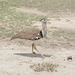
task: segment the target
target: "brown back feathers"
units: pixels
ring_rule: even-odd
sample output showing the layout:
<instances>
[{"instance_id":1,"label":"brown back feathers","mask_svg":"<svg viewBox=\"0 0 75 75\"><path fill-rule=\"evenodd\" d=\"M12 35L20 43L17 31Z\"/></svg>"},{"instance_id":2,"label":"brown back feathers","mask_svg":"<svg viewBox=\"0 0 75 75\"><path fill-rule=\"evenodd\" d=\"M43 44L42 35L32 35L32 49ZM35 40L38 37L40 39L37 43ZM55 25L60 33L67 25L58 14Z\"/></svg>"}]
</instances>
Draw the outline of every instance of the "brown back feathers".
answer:
<instances>
[{"instance_id":1,"label":"brown back feathers","mask_svg":"<svg viewBox=\"0 0 75 75\"><path fill-rule=\"evenodd\" d=\"M11 40L14 39L18 38L23 39L36 40L40 39L42 37L39 29L30 29L32 30L28 30L24 32L19 33L12 37Z\"/></svg>"}]
</instances>

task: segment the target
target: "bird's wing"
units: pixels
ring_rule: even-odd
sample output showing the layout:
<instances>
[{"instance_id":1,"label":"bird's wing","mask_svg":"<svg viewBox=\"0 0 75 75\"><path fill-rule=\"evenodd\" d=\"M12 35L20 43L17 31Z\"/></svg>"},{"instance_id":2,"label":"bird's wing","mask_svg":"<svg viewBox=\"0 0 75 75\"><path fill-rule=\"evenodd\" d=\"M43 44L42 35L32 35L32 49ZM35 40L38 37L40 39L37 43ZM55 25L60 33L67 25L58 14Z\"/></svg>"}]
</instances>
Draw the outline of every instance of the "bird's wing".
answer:
<instances>
[{"instance_id":1,"label":"bird's wing","mask_svg":"<svg viewBox=\"0 0 75 75\"><path fill-rule=\"evenodd\" d=\"M18 38L23 39L25 39L36 40L41 38L40 31L39 29L30 29L32 30L28 30L24 32L21 32L12 37L11 40L14 39Z\"/></svg>"}]
</instances>

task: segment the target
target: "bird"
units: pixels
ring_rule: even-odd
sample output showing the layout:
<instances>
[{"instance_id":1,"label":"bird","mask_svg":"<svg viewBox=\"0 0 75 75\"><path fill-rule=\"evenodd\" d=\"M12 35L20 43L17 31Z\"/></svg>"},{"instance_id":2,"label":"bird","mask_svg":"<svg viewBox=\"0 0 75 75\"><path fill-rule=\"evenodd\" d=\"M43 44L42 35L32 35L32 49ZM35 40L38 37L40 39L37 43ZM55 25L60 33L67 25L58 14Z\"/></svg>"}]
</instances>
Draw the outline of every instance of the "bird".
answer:
<instances>
[{"instance_id":1,"label":"bird","mask_svg":"<svg viewBox=\"0 0 75 75\"><path fill-rule=\"evenodd\" d=\"M17 34L12 37L11 37L10 41L11 40L19 38L21 39L32 40L33 41L32 45L32 57L35 52L33 50L34 49L40 53L43 59L44 57L44 56L36 47L36 45L34 41L37 40L41 39L42 38L46 37L47 33L47 25L46 24L49 19L47 18L43 18L40 20L42 23L42 30L38 29L30 29L23 32L21 32Z\"/></svg>"}]
</instances>

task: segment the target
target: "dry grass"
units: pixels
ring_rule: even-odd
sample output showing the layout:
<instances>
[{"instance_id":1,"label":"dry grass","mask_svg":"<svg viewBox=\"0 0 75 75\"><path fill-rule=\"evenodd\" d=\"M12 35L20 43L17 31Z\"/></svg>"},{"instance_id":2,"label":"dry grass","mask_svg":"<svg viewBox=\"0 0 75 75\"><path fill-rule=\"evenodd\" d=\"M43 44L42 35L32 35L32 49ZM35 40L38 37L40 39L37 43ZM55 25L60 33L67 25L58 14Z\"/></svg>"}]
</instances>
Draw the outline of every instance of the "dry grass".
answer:
<instances>
[{"instance_id":1,"label":"dry grass","mask_svg":"<svg viewBox=\"0 0 75 75\"><path fill-rule=\"evenodd\" d=\"M43 64L37 63L39 64L30 65L30 69L31 67L34 71L39 72L44 71L53 72L53 71L57 72L56 68L59 66L57 64L45 63L41 63Z\"/></svg>"},{"instance_id":2,"label":"dry grass","mask_svg":"<svg viewBox=\"0 0 75 75\"><path fill-rule=\"evenodd\" d=\"M22 1L18 0L17 1L15 0L6 0L8 1L3 0L3 1L1 0L0 3L0 12L1 10L0 15L0 37L6 38L10 37L10 38L16 34L20 32L24 31L31 28L36 28L39 26L33 26L31 25L35 23L33 22L37 23L35 22L39 21L41 18L46 17L48 16L41 16L34 14L22 12L16 12L15 6L16 7L23 7L21 6L31 7L31 8L34 7L34 3L35 5L35 8L46 10L44 9L49 10L55 5L55 3L51 8L49 3L48 5L48 1L53 3L57 2L58 1L60 5L59 6L63 3L64 5L64 1L63 0L59 2L58 0L57 1L55 0L50 0L51 1L48 0L47 1L41 0L35 0L37 1L33 0L20 0ZM43 39L45 40L38 41L41 43L36 43L40 46L47 47L47 48L54 47L62 47L60 46L64 47L68 46L69 47L73 46L74 48L75 36L75 30L74 32L70 32L73 30L68 31L66 30L61 29L63 30L56 28L58 27L50 27L52 28L48 28L48 34L46 38ZM55 20L59 21L63 21L58 17L55 17L54 16ZM66 22L70 22L70 20L68 19L66 19ZM40 5L39 6L38 8L38 3L39 5L40 3L41 4L42 2L42 6ZM50 25L51 23L51 21L47 23ZM30 3L32 4L28 5L30 2L31 1L33 1ZM42 8L44 6L48 6L44 8ZM22 43L21 41L18 43ZM37 3L37 5L35 4L36 3ZM25 43L24 40L23 42ZM27 6L25 5L27 4ZM48 9L46 8L48 7ZM26 44L27 46L27 43Z\"/></svg>"},{"instance_id":3,"label":"dry grass","mask_svg":"<svg viewBox=\"0 0 75 75\"><path fill-rule=\"evenodd\" d=\"M75 1L73 0L60 0L62 1L58 0L7 0L7 1L10 6L21 7L25 7L23 6L33 8L37 8L42 11L50 11L55 12L68 11L75 11Z\"/></svg>"},{"instance_id":4,"label":"dry grass","mask_svg":"<svg viewBox=\"0 0 75 75\"><path fill-rule=\"evenodd\" d=\"M9 4L10 1L6 0L9 2L4 1L0 1L0 12L1 10L0 15L0 36L3 37L10 37L14 35L19 32L26 30L28 27L28 29L32 27L31 26L33 23L34 20L35 22L40 20L43 16L35 15L37 14L28 13L16 12L15 6L13 7L12 8L11 3Z\"/></svg>"}]
</instances>

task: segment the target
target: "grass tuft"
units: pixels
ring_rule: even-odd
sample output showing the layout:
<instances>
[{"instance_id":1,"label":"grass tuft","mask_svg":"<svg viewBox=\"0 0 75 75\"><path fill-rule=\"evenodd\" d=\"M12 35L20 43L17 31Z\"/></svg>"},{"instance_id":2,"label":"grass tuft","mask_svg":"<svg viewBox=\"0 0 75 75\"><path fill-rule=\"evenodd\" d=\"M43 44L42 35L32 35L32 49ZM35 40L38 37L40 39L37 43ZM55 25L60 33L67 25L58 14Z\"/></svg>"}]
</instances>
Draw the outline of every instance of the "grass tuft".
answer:
<instances>
[{"instance_id":1,"label":"grass tuft","mask_svg":"<svg viewBox=\"0 0 75 75\"><path fill-rule=\"evenodd\" d=\"M57 71L56 68L60 65L48 63L41 63L43 64L37 63L39 64L30 65L30 69L31 68L35 71L37 72L46 71L50 72Z\"/></svg>"}]
</instances>

